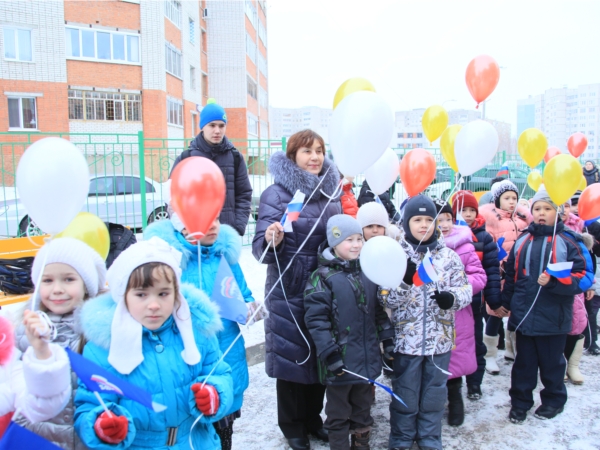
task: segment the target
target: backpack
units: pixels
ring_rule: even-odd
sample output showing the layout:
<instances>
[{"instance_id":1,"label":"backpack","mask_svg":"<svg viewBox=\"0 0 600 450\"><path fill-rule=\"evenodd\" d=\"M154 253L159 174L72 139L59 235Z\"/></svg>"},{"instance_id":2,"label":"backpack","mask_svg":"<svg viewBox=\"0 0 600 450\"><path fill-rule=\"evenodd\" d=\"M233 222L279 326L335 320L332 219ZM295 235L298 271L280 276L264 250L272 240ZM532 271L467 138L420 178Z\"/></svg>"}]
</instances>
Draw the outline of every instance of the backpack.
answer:
<instances>
[{"instance_id":1,"label":"backpack","mask_svg":"<svg viewBox=\"0 0 600 450\"><path fill-rule=\"evenodd\" d=\"M21 295L30 293L34 291L34 285L31 279L31 271L34 258L32 257L25 257L17 259L0 259L0 291L12 295Z\"/></svg>"},{"instance_id":2,"label":"backpack","mask_svg":"<svg viewBox=\"0 0 600 450\"><path fill-rule=\"evenodd\" d=\"M111 266L115 259L126 249L137 242L136 236L133 231L127 228L122 225L108 222L105 222L109 232L110 240L110 249L106 261L106 265L107 269Z\"/></svg>"},{"instance_id":3,"label":"backpack","mask_svg":"<svg viewBox=\"0 0 600 450\"><path fill-rule=\"evenodd\" d=\"M585 267L586 274L580 281L579 286L584 292L590 289L594 282L594 276L595 272L593 266L593 264L590 252L585 245L580 235L569 229L564 228L563 233L564 233L571 237L578 247L583 257L585 262L586 268Z\"/></svg>"},{"instance_id":4,"label":"backpack","mask_svg":"<svg viewBox=\"0 0 600 450\"><path fill-rule=\"evenodd\" d=\"M234 160L234 180L237 179L238 170L241 160L241 156L240 152L236 149L233 149L232 152ZM180 161L187 158L191 156L192 149L188 149L184 151L183 151L180 156Z\"/></svg>"}]
</instances>

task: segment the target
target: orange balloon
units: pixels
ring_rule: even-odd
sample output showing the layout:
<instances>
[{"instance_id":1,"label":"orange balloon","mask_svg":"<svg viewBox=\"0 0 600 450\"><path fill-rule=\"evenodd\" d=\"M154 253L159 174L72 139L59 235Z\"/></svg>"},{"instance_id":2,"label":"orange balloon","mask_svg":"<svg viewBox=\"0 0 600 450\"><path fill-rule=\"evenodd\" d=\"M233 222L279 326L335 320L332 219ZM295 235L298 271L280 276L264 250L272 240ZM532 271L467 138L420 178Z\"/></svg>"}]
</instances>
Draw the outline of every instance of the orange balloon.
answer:
<instances>
[{"instance_id":1,"label":"orange balloon","mask_svg":"<svg viewBox=\"0 0 600 450\"><path fill-rule=\"evenodd\" d=\"M557 147L551 146L553 147L548 147L548 148L544 157L544 162L547 163L555 156L556 156L562 153Z\"/></svg>"},{"instance_id":2,"label":"orange balloon","mask_svg":"<svg viewBox=\"0 0 600 450\"><path fill-rule=\"evenodd\" d=\"M489 97L496 87L499 81L500 73L499 67L495 59L488 55L480 55L472 60L467 67L465 78L468 89L478 106L482 102Z\"/></svg>"},{"instance_id":3,"label":"orange balloon","mask_svg":"<svg viewBox=\"0 0 600 450\"><path fill-rule=\"evenodd\" d=\"M436 174L436 163L432 154L426 150L420 148L409 151L403 158L400 164L400 175L401 181L406 191L410 197L417 195L429 186L434 179Z\"/></svg>"},{"instance_id":4,"label":"orange balloon","mask_svg":"<svg viewBox=\"0 0 600 450\"><path fill-rule=\"evenodd\" d=\"M594 183L586 188L581 194L578 205L578 213L580 218L584 220L591 220L600 217L600 184Z\"/></svg>"},{"instance_id":5,"label":"orange balloon","mask_svg":"<svg viewBox=\"0 0 600 450\"><path fill-rule=\"evenodd\" d=\"M176 166L171 175L171 205L185 226L190 235L199 239L203 237L219 214L224 204L226 189L224 177L220 168L210 159L202 157L190 157L184 159Z\"/></svg>"},{"instance_id":6,"label":"orange balloon","mask_svg":"<svg viewBox=\"0 0 600 450\"><path fill-rule=\"evenodd\" d=\"M588 143L586 136L582 133L578 132L569 137L567 145L568 150L573 156L577 158L586 150Z\"/></svg>"}]
</instances>

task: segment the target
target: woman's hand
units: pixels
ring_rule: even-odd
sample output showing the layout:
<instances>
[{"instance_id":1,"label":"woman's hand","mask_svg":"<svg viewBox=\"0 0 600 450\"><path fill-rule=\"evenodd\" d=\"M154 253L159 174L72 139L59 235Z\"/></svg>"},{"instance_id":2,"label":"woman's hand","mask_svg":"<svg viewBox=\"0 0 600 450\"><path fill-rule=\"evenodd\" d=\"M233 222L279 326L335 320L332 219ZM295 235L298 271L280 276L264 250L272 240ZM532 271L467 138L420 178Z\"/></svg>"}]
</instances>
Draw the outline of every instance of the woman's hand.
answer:
<instances>
[{"instance_id":1,"label":"woman's hand","mask_svg":"<svg viewBox=\"0 0 600 450\"><path fill-rule=\"evenodd\" d=\"M275 248L282 242L284 235L283 227L280 222L275 222L268 227L265 231L265 240L267 244L272 244L275 240Z\"/></svg>"},{"instance_id":2,"label":"woman's hand","mask_svg":"<svg viewBox=\"0 0 600 450\"><path fill-rule=\"evenodd\" d=\"M25 310L23 324L25 327L26 335L34 351L35 357L39 360L49 359L52 354L47 341L42 338L42 335L47 326L36 313L28 310Z\"/></svg>"}]
</instances>

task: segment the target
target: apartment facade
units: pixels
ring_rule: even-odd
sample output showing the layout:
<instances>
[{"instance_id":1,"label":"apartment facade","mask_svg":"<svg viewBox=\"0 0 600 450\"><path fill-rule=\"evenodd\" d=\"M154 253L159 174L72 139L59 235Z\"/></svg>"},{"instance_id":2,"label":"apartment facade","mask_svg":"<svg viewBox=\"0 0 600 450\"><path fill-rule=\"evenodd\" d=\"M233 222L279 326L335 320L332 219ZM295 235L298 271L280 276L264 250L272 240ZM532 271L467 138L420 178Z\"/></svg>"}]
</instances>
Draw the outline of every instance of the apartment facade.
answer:
<instances>
[{"instance_id":1,"label":"apartment facade","mask_svg":"<svg viewBox=\"0 0 600 450\"><path fill-rule=\"evenodd\" d=\"M316 132L320 135L327 141L329 136L329 127L331 120L333 109L310 106L311 107L293 108L270 108L271 139L277 139L288 138L295 133L305 129L310 129Z\"/></svg>"}]
</instances>

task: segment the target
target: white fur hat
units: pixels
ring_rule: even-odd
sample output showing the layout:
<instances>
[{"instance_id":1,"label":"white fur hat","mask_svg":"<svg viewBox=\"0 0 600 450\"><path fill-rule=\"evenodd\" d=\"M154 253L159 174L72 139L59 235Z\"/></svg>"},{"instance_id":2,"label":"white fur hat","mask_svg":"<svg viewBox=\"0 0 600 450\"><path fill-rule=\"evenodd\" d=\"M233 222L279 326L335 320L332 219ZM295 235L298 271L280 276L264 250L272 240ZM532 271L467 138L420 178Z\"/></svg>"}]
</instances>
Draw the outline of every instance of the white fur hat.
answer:
<instances>
[{"instance_id":1,"label":"white fur hat","mask_svg":"<svg viewBox=\"0 0 600 450\"><path fill-rule=\"evenodd\" d=\"M385 228L389 227L389 217L385 207L381 204L374 201L365 204L360 207L357 214L357 219L360 224L361 228L364 228L371 225L379 225Z\"/></svg>"},{"instance_id":2,"label":"white fur hat","mask_svg":"<svg viewBox=\"0 0 600 450\"><path fill-rule=\"evenodd\" d=\"M172 269L179 283L181 275L180 265L182 254L157 236L150 239L134 244L121 253L108 270L107 278L112 297L117 304L111 328L111 341L108 359L109 363L118 371L123 374L129 374L143 361L142 342L143 325L131 316L125 302L126 289L132 272L137 268L145 264L155 262L166 264ZM180 333L184 346L182 353L183 360L189 365L199 364L201 356L196 345L193 332L190 309L186 299L179 293L179 299L180 305L177 312L173 316Z\"/></svg>"}]
</instances>

